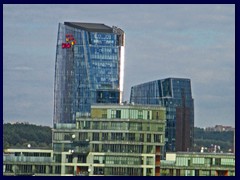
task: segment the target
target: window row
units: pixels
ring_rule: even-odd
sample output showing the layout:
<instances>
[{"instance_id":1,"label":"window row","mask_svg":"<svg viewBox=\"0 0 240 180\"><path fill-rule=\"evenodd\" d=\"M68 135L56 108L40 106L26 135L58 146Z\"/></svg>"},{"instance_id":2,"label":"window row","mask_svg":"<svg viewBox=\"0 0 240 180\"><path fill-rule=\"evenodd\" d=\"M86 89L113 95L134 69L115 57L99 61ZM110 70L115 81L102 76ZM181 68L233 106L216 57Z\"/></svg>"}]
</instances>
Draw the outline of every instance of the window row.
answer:
<instances>
[{"instance_id":1,"label":"window row","mask_svg":"<svg viewBox=\"0 0 240 180\"><path fill-rule=\"evenodd\" d=\"M150 122L152 123L146 122L117 122L101 121L103 122L97 121L92 121L94 122L88 121L80 121L79 124L79 129L90 129L95 130L93 129L100 130L125 130L140 131L144 131L159 132L163 132L164 128L164 124L160 123L156 123ZM116 113L112 113L111 115L117 117L119 117L120 116L117 110ZM103 118L106 117L106 114L103 114Z\"/></svg>"}]
</instances>

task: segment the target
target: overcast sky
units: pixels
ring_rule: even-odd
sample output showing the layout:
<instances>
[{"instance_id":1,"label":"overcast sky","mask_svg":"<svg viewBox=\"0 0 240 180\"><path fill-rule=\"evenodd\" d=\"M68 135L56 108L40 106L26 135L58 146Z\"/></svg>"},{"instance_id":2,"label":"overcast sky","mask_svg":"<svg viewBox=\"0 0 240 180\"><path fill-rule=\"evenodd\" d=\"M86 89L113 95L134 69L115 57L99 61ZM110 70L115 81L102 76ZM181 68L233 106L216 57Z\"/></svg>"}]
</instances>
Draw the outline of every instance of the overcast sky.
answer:
<instances>
[{"instance_id":1,"label":"overcast sky","mask_svg":"<svg viewBox=\"0 0 240 180\"><path fill-rule=\"evenodd\" d=\"M191 79L195 110L195 126L200 127L214 126L218 124L235 126L235 5L188 5L184 4L174 5L85 5L80 4L76 5L14 5L4 4L3 9L3 114L4 122L10 122L23 121L35 124L52 126L53 112L53 97L55 58L57 38L58 23L67 21L101 23L111 26L115 25L124 30L126 35L126 49L124 83L124 100L129 100L131 86L150 81L171 77L187 78Z\"/></svg>"}]
</instances>

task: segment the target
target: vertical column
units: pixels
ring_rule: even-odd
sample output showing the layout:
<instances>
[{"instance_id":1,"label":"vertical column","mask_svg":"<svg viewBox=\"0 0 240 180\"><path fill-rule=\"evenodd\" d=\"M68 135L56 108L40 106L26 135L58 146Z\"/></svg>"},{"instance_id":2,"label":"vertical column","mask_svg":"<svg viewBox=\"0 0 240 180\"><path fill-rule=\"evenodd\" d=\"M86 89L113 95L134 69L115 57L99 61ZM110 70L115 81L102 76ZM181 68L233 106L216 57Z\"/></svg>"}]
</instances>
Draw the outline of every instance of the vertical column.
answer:
<instances>
[{"instance_id":1,"label":"vertical column","mask_svg":"<svg viewBox=\"0 0 240 180\"><path fill-rule=\"evenodd\" d=\"M147 175L146 171L146 167L147 163L146 164L147 160L147 157L145 156L143 156L143 165L142 163L143 167L143 176L146 176ZM143 146L145 147L147 146ZM146 149L147 148L145 148L145 149Z\"/></svg>"},{"instance_id":2,"label":"vertical column","mask_svg":"<svg viewBox=\"0 0 240 180\"><path fill-rule=\"evenodd\" d=\"M34 175L36 173L36 169L35 165L32 165L32 171Z\"/></svg>"},{"instance_id":3,"label":"vertical column","mask_svg":"<svg viewBox=\"0 0 240 180\"><path fill-rule=\"evenodd\" d=\"M46 165L46 174L49 174L50 173L49 169L49 165Z\"/></svg>"},{"instance_id":4,"label":"vertical column","mask_svg":"<svg viewBox=\"0 0 240 180\"><path fill-rule=\"evenodd\" d=\"M61 159L61 175L65 174L65 166L66 154L60 153L62 154Z\"/></svg>"},{"instance_id":5,"label":"vertical column","mask_svg":"<svg viewBox=\"0 0 240 180\"><path fill-rule=\"evenodd\" d=\"M52 174L56 174L55 169L55 165L53 165L52 168Z\"/></svg>"}]
</instances>

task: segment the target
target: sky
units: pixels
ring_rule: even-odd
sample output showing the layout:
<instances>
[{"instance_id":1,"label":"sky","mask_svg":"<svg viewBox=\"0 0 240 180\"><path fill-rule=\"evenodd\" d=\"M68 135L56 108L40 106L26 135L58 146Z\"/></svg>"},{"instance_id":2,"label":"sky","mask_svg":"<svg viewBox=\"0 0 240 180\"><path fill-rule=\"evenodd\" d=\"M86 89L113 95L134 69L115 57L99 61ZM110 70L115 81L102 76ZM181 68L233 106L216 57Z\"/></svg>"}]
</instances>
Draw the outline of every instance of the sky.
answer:
<instances>
[{"instance_id":1,"label":"sky","mask_svg":"<svg viewBox=\"0 0 240 180\"><path fill-rule=\"evenodd\" d=\"M184 4L158 4L146 5L134 4L110 5L74 4L70 5L46 4L30 4L3 4L3 115L4 123L11 122L26 122L39 125L52 126L53 116L55 59L58 27L58 23L71 22L79 22L102 23L109 26L116 26L124 30L126 36L124 82L124 100L130 101L130 88L135 85L150 81L171 77L191 79L192 93L194 100L194 106L195 126L204 128L221 124L235 127L235 5L227 4L222 5L214 4L194 4L190 5Z\"/></svg>"}]
</instances>

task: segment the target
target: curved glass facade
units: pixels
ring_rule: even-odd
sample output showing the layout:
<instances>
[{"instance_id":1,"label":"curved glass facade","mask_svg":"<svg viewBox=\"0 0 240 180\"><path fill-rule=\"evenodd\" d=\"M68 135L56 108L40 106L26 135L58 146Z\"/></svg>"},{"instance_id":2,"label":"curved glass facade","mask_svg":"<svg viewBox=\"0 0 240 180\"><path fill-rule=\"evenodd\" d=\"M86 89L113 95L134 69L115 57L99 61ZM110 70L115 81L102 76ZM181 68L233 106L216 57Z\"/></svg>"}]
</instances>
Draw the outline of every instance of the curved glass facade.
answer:
<instances>
[{"instance_id":1,"label":"curved glass facade","mask_svg":"<svg viewBox=\"0 0 240 180\"><path fill-rule=\"evenodd\" d=\"M194 101L192 97L191 88L191 84L190 79L176 78L168 78L166 79L158 80L137 85L131 88L130 102L137 104L158 104L166 108L166 121L165 142L166 140L165 150L170 152L177 151L189 151L193 148L194 114Z\"/></svg>"},{"instance_id":2,"label":"curved glass facade","mask_svg":"<svg viewBox=\"0 0 240 180\"><path fill-rule=\"evenodd\" d=\"M74 23L66 22L63 24L60 23L58 29L57 48L56 52L55 73L54 102L54 123L76 123L76 117L90 116L90 105L96 103L120 103L122 98L123 82L124 49L124 32L120 29L116 27L109 27L103 24L87 23Z\"/></svg>"}]
</instances>

